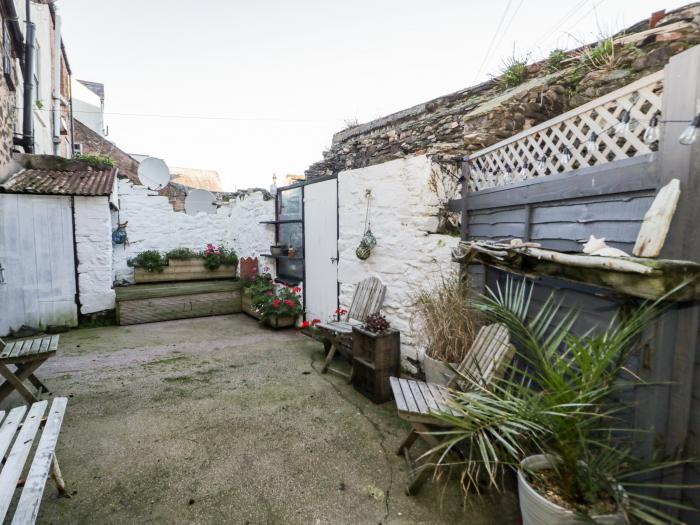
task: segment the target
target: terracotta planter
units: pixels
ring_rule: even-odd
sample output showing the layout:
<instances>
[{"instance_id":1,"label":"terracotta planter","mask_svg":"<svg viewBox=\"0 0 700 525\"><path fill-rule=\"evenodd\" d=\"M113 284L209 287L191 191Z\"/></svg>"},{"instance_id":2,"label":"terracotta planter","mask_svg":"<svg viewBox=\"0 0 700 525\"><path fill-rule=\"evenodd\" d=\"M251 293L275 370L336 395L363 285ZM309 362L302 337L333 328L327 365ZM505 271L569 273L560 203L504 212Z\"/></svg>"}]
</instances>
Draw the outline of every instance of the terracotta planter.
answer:
<instances>
[{"instance_id":1,"label":"terracotta planter","mask_svg":"<svg viewBox=\"0 0 700 525\"><path fill-rule=\"evenodd\" d=\"M554 460L551 456L541 455L535 455L524 459L521 463L521 467L518 471L518 489L523 525L582 525L589 522L576 517L575 513L551 502L534 489L529 483L523 470L536 471L551 468ZM621 525L625 524L623 514L592 516L594 522L601 525Z\"/></svg>"},{"instance_id":2,"label":"terracotta planter","mask_svg":"<svg viewBox=\"0 0 700 525\"><path fill-rule=\"evenodd\" d=\"M431 358L426 353L422 363L427 382L446 386L455 375L455 374L445 362ZM451 365L455 367L459 364L453 362Z\"/></svg>"},{"instance_id":3,"label":"terracotta planter","mask_svg":"<svg viewBox=\"0 0 700 525\"><path fill-rule=\"evenodd\" d=\"M246 314L256 319L260 320L262 316L255 309L252 304L252 297L249 288L243 288L242 298L241 299L242 311Z\"/></svg>"},{"instance_id":4,"label":"terracotta planter","mask_svg":"<svg viewBox=\"0 0 700 525\"><path fill-rule=\"evenodd\" d=\"M223 279L230 279L236 277L237 268L233 265L221 266L215 270L210 270L204 267L203 259L198 258L190 258L192 259L174 260L170 260L168 266L165 267L162 272L151 272L139 267L134 268L134 279L137 284L147 283L200 280Z\"/></svg>"},{"instance_id":5,"label":"terracotta planter","mask_svg":"<svg viewBox=\"0 0 700 525\"><path fill-rule=\"evenodd\" d=\"M287 317L268 318L263 322L270 327L276 329L280 329L294 327L296 323L296 318L289 316Z\"/></svg>"}]
</instances>

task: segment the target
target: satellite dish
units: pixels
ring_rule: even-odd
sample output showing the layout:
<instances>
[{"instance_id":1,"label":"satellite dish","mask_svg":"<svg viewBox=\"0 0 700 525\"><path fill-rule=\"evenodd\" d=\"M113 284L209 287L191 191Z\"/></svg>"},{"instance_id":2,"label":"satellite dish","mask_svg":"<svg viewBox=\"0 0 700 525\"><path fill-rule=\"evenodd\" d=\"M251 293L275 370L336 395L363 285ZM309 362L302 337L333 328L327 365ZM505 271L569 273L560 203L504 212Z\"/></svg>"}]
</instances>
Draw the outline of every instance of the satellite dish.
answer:
<instances>
[{"instance_id":1,"label":"satellite dish","mask_svg":"<svg viewBox=\"0 0 700 525\"><path fill-rule=\"evenodd\" d=\"M185 199L185 210L188 215L196 215L201 212L209 214L213 214L216 213L216 207L215 203L216 197L209 191L201 189L192 189L187 195Z\"/></svg>"},{"instance_id":2,"label":"satellite dish","mask_svg":"<svg viewBox=\"0 0 700 525\"><path fill-rule=\"evenodd\" d=\"M167 186L170 180L170 173L168 168L164 161L160 159L152 157L147 157L138 165L137 175L141 184L147 187L151 190L159 190Z\"/></svg>"}]
</instances>

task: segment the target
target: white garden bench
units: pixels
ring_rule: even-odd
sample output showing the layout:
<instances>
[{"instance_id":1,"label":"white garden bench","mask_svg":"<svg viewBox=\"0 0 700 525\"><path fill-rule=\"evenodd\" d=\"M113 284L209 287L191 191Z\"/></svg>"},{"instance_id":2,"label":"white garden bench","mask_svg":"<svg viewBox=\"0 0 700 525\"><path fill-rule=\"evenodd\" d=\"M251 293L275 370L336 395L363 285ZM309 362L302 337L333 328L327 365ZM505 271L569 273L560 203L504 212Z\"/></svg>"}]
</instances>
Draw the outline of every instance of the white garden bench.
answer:
<instances>
[{"instance_id":1,"label":"white garden bench","mask_svg":"<svg viewBox=\"0 0 700 525\"><path fill-rule=\"evenodd\" d=\"M14 408L6 415L4 411L0 411L0 456L5 460L0 471L0 523L31 524L36 523L44 489L50 473L60 493L65 494L65 487L55 455L55 450L67 403L67 397L58 397L53 399L47 414L48 401L44 400L34 403L28 407L24 405ZM20 487L21 492L11 517L8 514L13 505L16 490ZM38 437L38 445L33 446Z\"/></svg>"}]
</instances>

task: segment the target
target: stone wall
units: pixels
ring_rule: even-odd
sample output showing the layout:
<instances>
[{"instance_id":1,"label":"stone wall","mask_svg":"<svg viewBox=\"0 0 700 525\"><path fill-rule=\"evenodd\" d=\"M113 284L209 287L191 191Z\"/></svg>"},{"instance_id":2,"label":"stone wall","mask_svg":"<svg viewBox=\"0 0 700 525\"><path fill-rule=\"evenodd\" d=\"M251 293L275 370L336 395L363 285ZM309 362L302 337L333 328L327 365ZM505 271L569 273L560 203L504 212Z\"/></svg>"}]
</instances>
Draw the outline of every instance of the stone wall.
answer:
<instances>
[{"instance_id":1,"label":"stone wall","mask_svg":"<svg viewBox=\"0 0 700 525\"><path fill-rule=\"evenodd\" d=\"M259 222L274 219L274 202L266 192L255 190L239 192L226 203L219 207L216 214L200 214L193 216L174 211L168 198L126 179L119 179L118 186L119 212L113 213L112 224L114 228L119 223L129 222L126 229L128 237L127 245L115 246L113 257L113 268L115 281L133 282L133 269L127 266L127 260L146 250L153 249L165 252L178 247L188 247L195 250L201 250L209 243L224 244L234 249L240 257L256 256L269 251L269 245L274 243L274 229Z\"/></svg>"},{"instance_id":2,"label":"stone wall","mask_svg":"<svg viewBox=\"0 0 700 525\"><path fill-rule=\"evenodd\" d=\"M80 314L88 314L111 309L115 307L115 293L112 289L113 278L112 271L112 247L111 234L112 228L109 202L108 197L82 197L76 196L74 201L75 205L75 239L77 258L77 264L80 310Z\"/></svg>"},{"instance_id":3,"label":"stone wall","mask_svg":"<svg viewBox=\"0 0 700 525\"><path fill-rule=\"evenodd\" d=\"M409 156L438 153L462 154L479 150L612 91L663 68L670 57L700 42L700 5L693 4L667 14L656 26L680 22L685 26L635 40L633 35L649 28L647 22L639 23L624 31L626 42L616 45L616 58L608 68L596 69L574 57L582 50L571 51L570 57L557 68L545 60L529 66L525 82L507 90L499 78L430 101L368 123L351 127L335 134L331 148L323 153L324 159L312 165L305 173L309 179Z\"/></svg>"},{"instance_id":4,"label":"stone wall","mask_svg":"<svg viewBox=\"0 0 700 525\"><path fill-rule=\"evenodd\" d=\"M451 249L457 245L459 237L438 234L440 201L433 188L437 170L441 170L427 156L421 155L354 170L342 171L338 176L339 213L338 268L338 279L340 283L340 304L347 309L351 301L355 283L371 275L378 277L388 287L383 311L394 327L401 329L402 357L416 360L422 359L422 345L417 333L414 296L417 289L451 268L457 269L451 261ZM365 193L368 189L372 191L371 214L371 229L377 239L377 245L365 262L356 257L355 250L363 235L366 201Z\"/></svg>"}]
</instances>

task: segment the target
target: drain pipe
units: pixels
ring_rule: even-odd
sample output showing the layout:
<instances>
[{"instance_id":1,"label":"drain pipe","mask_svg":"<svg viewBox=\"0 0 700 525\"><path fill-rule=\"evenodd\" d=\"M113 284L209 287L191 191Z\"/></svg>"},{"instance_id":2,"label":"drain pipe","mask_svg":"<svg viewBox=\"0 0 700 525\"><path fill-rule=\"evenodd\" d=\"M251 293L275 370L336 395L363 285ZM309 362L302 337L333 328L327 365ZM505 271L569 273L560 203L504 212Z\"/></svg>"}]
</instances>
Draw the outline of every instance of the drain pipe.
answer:
<instances>
[{"instance_id":1,"label":"drain pipe","mask_svg":"<svg viewBox=\"0 0 700 525\"><path fill-rule=\"evenodd\" d=\"M62 61L61 44L61 17L56 13L54 24L55 31L54 60L53 99L53 139L54 155L60 156L61 136L61 76L62 70L61 65Z\"/></svg>"},{"instance_id":2,"label":"drain pipe","mask_svg":"<svg viewBox=\"0 0 700 525\"><path fill-rule=\"evenodd\" d=\"M34 91L35 48L35 24L31 22L30 9L31 0L26 0L26 27L24 57L25 66L24 77L23 120L23 137L25 153L34 153L34 134L33 115L32 111L34 103L33 99Z\"/></svg>"}]
</instances>

